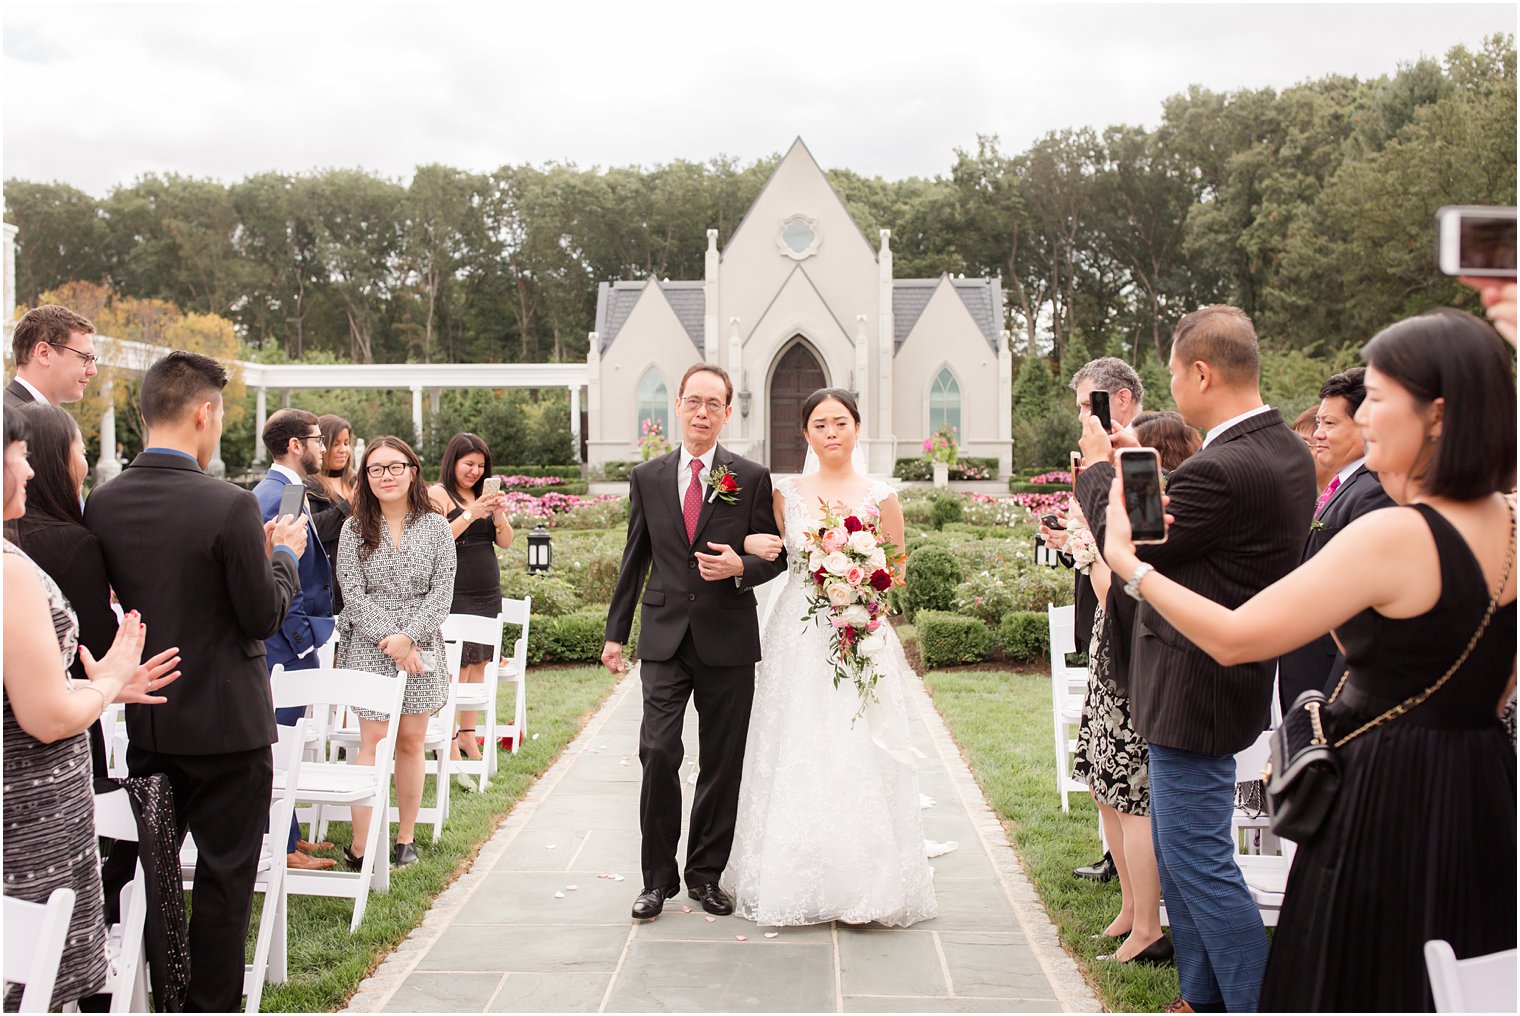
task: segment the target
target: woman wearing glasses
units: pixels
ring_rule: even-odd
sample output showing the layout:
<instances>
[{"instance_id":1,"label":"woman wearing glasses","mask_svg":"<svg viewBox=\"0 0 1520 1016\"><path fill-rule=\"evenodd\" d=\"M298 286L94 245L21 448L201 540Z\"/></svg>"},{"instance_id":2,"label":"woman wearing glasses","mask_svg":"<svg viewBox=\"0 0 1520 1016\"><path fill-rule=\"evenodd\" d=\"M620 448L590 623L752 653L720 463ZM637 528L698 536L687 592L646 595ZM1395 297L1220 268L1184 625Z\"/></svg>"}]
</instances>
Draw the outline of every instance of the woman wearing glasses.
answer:
<instances>
[{"instance_id":1,"label":"woman wearing glasses","mask_svg":"<svg viewBox=\"0 0 1520 1016\"><path fill-rule=\"evenodd\" d=\"M361 461L353 515L343 526L337 558L337 576L344 593L336 666L392 676L403 670L407 677L397 736L394 774L400 820L391 862L401 868L418 860L413 834L424 782L423 747L429 716L446 704L448 685L440 628L451 607L457 558L449 525L431 506L417 456L407 443L396 437L383 435L369 444ZM361 744L356 764L373 765L378 742L385 734L388 715L360 709ZM371 809L356 807L353 811L353 844L362 848L367 838ZM356 870L364 859L345 847L345 861Z\"/></svg>"}]
</instances>

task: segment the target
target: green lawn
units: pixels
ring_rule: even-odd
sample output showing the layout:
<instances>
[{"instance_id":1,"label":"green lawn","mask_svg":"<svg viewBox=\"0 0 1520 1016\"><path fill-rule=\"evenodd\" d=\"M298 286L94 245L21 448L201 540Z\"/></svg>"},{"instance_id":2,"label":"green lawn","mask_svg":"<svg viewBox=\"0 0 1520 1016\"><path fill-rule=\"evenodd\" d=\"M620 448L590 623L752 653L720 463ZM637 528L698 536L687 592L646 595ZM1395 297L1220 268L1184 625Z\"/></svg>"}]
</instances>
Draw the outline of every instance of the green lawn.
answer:
<instances>
[{"instance_id":1,"label":"green lawn","mask_svg":"<svg viewBox=\"0 0 1520 1016\"><path fill-rule=\"evenodd\" d=\"M352 901L308 896L289 896L289 982L265 987L261 1011L325 1012L340 1009L362 980L421 920L434 899L465 869L477 850L534 781L547 770L610 692L615 680L603 667L540 668L530 670L528 690L528 740L517 755L503 754L501 768L485 795L453 789L451 815L438 844L429 842L431 827L418 826L419 863L392 874L389 894L372 894L363 923L351 936ZM344 823L331 825L328 838L340 848L350 840L350 827ZM511 695L500 695L500 719L510 721ZM258 917L258 897L247 950L250 961Z\"/></svg>"},{"instance_id":2,"label":"green lawn","mask_svg":"<svg viewBox=\"0 0 1520 1016\"><path fill-rule=\"evenodd\" d=\"M1098 964L1096 955L1111 951L1111 941L1093 941L1119 911L1120 895L1117 881L1105 884L1074 878L1072 869L1100 857L1096 809L1089 796L1071 797L1071 813L1063 815L1055 785L1049 678L1046 669L1018 672L985 670L932 671L924 675L924 683L990 803L996 809L1026 871L1057 928L1063 945L1075 959L1108 1011L1157 1012L1179 991L1175 968Z\"/></svg>"}]
</instances>

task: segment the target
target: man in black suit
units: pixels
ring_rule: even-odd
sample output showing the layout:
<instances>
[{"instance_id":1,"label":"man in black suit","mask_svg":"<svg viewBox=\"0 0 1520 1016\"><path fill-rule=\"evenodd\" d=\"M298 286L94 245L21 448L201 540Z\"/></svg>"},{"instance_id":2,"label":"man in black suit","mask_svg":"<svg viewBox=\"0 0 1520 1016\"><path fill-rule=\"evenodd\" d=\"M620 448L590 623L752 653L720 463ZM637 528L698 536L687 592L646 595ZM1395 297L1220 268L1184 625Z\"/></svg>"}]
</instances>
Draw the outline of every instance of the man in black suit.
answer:
<instances>
[{"instance_id":1,"label":"man in black suit","mask_svg":"<svg viewBox=\"0 0 1520 1016\"><path fill-rule=\"evenodd\" d=\"M90 379L97 373L93 323L77 313L58 305L43 305L27 312L15 326L12 342L17 374L4 388L3 403L6 411L37 401L57 405L77 401L82 398Z\"/></svg>"},{"instance_id":2,"label":"man in black suit","mask_svg":"<svg viewBox=\"0 0 1520 1016\"><path fill-rule=\"evenodd\" d=\"M128 768L132 776L166 773L174 795L177 829L194 835L198 850L190 931L191 975L185 1005L191 1011L226 1012L239 1010L252 893L270 798L275 721L263 640L277 633L299 587L298 562L307 542L305 520L263 523L255 496L205 473L221 434L226 372L213 358L178 350L151 365L141 385L141 413L147 428L145 449L118 478L98 489L89 500L85 523L101 542L108 574L124 608L142 612L153 654L169 646L180 646L183 676L168 703L151 708L127 706ZM130 878L134 857L120 850L112 854L106 875L108 900Z\"/></svg>"},{"instance_id":3,"label":"man in black suit","mask_svg":"<svg viewBox=\"0 0 1520 1016\"><path fill-rule=\"evenodd\" d=\"M1227 667L1215 663L1142 601L1137 616L1128 683L1135 727L1148 742L1152 826L1158 867L1175 945L1182 1001L1196 1010L1256 1011L1268 945L1260 915L1235 862L1231 825L1236 780L1235 753L1251 745L1268 724L1274 667L1270 662ZM1314 466L1306 446L1260 398L1258 345L1250 317L1232 306L1210 306L1186 315L1175 328L1170 363L1172 396L1186 422L1207 432L1202 449L1171 472L1166 490L1174 518L1165 543L1139 547L1142 565L1125 591L1139 600L1139 584L1149 567L1229 608L1236 607L1296 567L1313 508ZM1108 443L1095 420L1085 426L1084 448ZM1111 482L1113 466L1099 461L1083 482ZM1115 443L1133 443L1129 436L1116 436Z\"/></svg>"},{"instance_id":4,"label":"man in black suit","mask_svg":"<svg viewBox=\"0 0 1520 1016\"><path fill-rule=\"evenodd\" d=\"M687 701L694 695L699 716L699 777L692 810L684 875L689 894L710 914L731 914L732 902L718 885L732 846L760 640L754 589L785 570L785 553L772 562L741 553L745 536L754 532L777 534L770 476L763 466L732 454L715 442L732 411L732 383L718 365L698 363L686 371L677 393L683 444L678 449L636 467L631 473L628 539L608 615L603 663L615 673L623 669L622 649L630 631L636 603L643 602L638 647L644 703L639 755L643 770L640 807L644 887L631 908L634 919L652 919L681 888L675 850L680 839L682 732Z\"/></svg>"},{"instance_id":5,"label":"man in black suit","mask_svg":"<svg viewBox=\"0 0 1520 1016\"><path fill-rule=\"evenodd\" d=\"M1094 390L1108 392L1111 424L1123 430L1143 409L1144 386L1134 368L1117 357L1103 357L1087 362L1073 375L1069 386L1075 394L1079 422L1084 424L1091 415L1091 397ZM1087 654L1098 601L1088 574L1074 568L1074 639L1077 652ZM1117 870L1110 851L1105 853L1103 859L1073 869L1073 876L1107 882L1116 875ZM1050 545L1059 549L1064 542L1064 530L1051 530L1042 523L1039 530ZM1089 526L1095 534L1100 520L1088 515Z\"/></svg>"},{"instance_id":6,"label":"man in black suit","mask_svg":"<svg viewBox=\"0 0 1520 1016\"><path fill-rule=\"evenodd\" d=\"M1356 367L1328 379L1319 391L1321 402L1317 411L1314 456L1319 466L1333 477L1316 502L1314 518L1302 551L1302 561L1308 561L1346 526L1368 512L1395 505L1376 475L1365 467L1365 442L1354 418L1365 398L1365 367ZM1284 713L1304 690L1314 689L1330 693L1344 668L1344 660L1333 638L1328 634L1280 658L1278 674L1279 702Z\"/></svg>"}]
</instances>

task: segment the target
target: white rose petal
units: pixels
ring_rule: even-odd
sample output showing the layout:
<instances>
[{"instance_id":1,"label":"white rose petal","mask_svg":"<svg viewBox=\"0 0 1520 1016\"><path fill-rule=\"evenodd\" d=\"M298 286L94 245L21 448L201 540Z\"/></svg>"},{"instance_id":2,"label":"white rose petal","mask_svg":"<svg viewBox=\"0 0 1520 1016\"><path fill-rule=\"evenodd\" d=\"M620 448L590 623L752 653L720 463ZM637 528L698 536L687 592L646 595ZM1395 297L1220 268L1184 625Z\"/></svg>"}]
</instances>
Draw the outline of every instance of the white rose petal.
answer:
<instances>
[{"instance_id":1,"label":"white rose petal","mask_svg":"<svg viewBox=\"0 0 1520 1016\"><path fill-rule=\"evenodd\" d=\"M877 546L877 541L872 534L864 530L860 530L850 535L848 545L851 550L860 555L869 555Z\"/></svg>"},{"instance_id":2,"label":"white rose petal","mask_svg":"<svg viewBox=\"0 0 1520 1016\"><path fill-rule=\"evenodd\" d=\"M825 556L823 566L830 574L841 575L849 568L850 562L844 554L836 551Z\"/></svg>"},{"instance_id":3,"label":"white rose petal","mask_svg":"<svg viewBox=\"0 0 1520 1016\"><path fill-rule=\"evenodd\" d=\"M885 570L887 562L885 552L878 548L869 555L869 565L873 570Z\"/></svg>"},{"instance_id":4,"label":"white rose petal","mask_svg":"<svg viewBox=\"0 0 1520 1016\"><path fill-rule=\"evenodd\" d=\"M856 627L862 627L869 623L870 619L869 611L863 606L859 604L854 604L841 611L838 616L846 623Z\"/></svg>"},{"instance_id":5,"label":"white rose petal","mask_svg":"<svg viewBox=\"0 0 1520 1016\"><path fill-rule=\"evenodd\" d=\"M882 652L887 648L887 640L879 630L867 636L858 643L858 649L860 653L868 658L873 658Z\"/></svg>"}]
</instances>

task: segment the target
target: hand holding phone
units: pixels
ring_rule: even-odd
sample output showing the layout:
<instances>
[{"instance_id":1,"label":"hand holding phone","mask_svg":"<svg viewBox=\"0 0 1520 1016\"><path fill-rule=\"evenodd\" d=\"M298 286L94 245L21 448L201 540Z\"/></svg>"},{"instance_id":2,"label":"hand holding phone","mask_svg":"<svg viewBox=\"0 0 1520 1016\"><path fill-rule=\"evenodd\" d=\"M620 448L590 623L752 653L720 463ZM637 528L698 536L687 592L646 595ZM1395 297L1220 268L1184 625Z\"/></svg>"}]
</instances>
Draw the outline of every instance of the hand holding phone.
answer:
<instances>
[{"instance_id":1,"label":"hand holding phone","mask_svg":"<svg viewBox=\"0 0 1520 1016\"><path fill-rule=\"evenodd\" d=\"M488 476L483 482L482 497L491 497L499 493L502 485L502 478L499 476Z\"/></svg>"},{"instance_id":2,"label":"hand holding phone","mask_svg":"<svg viewBox=\"0 0 1520 1016\"><path fill-rule=\"evenodd\" d=\"M1049 513L1041 516L1041 521L1048 529L1055 530L1065 528L1057 514Z\"/></svg>"},{"instance_id":3,"label":"hand holding phone","mask_svg":"<svg viewBox=\"0 0 1520 1016\"><path fill-rule=\"evenodd\" d=\"M1137 545L1164 543L1167 537L1167 526L1163 502L1159 453L1152 448L1127 448L1119 450L1119 474L1121 479L1125 510L1132 530L1132 542Z\"/></svg>"},{"instance_id":4,"label":"hand holding phone","mask_svg":"<svg viewBox=\"0 0 1520 1016\"><path fill-rule=\"evenodd\" d=\"M283 488L277 513L275 518L297 517L301 514L304 504L305 493L306 493L304 484L290 483Z\"/></svg>"},{"instance_id":5,"label":"hand holding phone","mask_svg":"<svg viewBox=\"0 0 1520 1016\"><path fill-rule=\"evenodd\" d=\"M1110 403L1110 393L1100 389L1093 389L1089 395L1089 410L1091 415L1097 419L1106 433L1112 432L1112 425Z\"/></svg>"}]
</instances>

